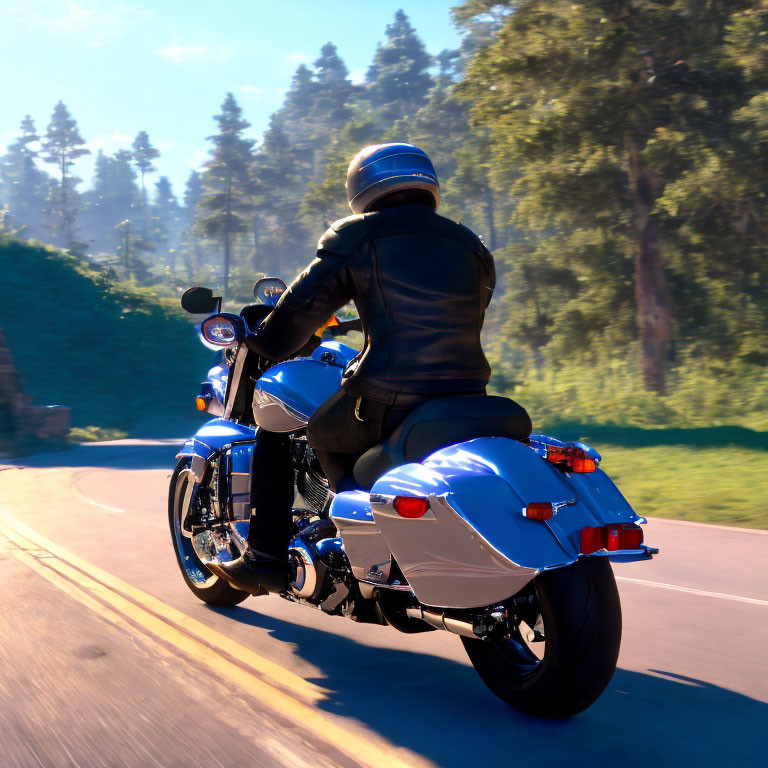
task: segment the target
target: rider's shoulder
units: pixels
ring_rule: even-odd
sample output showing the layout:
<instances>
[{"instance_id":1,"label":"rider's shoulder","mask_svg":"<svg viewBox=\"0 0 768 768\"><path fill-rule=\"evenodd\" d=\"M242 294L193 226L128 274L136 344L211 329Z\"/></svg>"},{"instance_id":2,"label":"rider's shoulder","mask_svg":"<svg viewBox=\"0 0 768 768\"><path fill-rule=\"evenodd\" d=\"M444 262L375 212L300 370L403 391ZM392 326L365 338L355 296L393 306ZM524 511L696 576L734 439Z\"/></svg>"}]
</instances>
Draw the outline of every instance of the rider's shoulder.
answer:
<instances>
[{"instance_id":1,"label":"rider's shoulder","mask_svg":"<svg viewBox=\"0 0 768 768\"><path fill-rule=\"evenodd\" d=\"M330 251L347 255L352 255L355 251L366 230L364 215L360 214L346 217L338 220L329 227L318 243L318 250Z\"/></svg>"},{"instance_id":2,"label":"rider's shoulder","mask_svg":"<svg viewBox=\"0 0 768 768\"><path fill-rule=\"evenodd\" d=\"M466 243L466 244L474 249L487 249L482 238L467 226L450 218L435 214L435 219L439 221L443 228L451 232L455 238Z\"/></svg>"},{"instance_id":3,"label":"rider's shoulder","mask_svg":"<svg viewBox=\"0 0 768 768\"><path fill-rule=\"evenodd\" d=\"M355 214L339 219L332 224L331 229L338 232L351 228L364 226L365 218L366 214Z\"/></svg>"}]
</instances>

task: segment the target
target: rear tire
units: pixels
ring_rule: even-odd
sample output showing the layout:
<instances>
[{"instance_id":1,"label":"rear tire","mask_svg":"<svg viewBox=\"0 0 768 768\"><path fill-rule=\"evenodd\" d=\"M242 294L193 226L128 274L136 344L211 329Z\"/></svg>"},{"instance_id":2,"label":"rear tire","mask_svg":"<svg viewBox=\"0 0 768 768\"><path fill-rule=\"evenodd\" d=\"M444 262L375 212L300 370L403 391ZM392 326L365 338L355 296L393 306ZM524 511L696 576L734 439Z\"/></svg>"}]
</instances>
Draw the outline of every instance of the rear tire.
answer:
<instances>
[{"instance_id":1,"label":"rear tire","mask_svg":"<svg viewBox=\"0 0 768 768\"><path fill-rule=\"evenodd\" d=\"M235 589L222 579L212 573L198 557L190 539L181 535L181 523L186 512L182 507L185 497L184 488L179 484L191 481L185 472L190 466L190 458L182 457L177 464L171 479L169 491L169 523L176 559L185 582L194 595L208 604L219 606L235 606L250 596L250 593Z\"/></svg>"},{"instance_id":2,"label":"rear tire","mask_svg":"<svg viewBox=\"0 0 768 768\"><path fill-rule=\"evenodd\" d=\"M591 705L607 686L616 668L621 638L621 607L613 573L607 557L581 558L571 566L542 573L534 581L539 613L544 628L545 646L542 659L533 654L518 631L509 639L485 641L461 637L465 648L474 667L491 691L508 704L528 714L551 718L564 718L577 714Z\"/></svg>"}]
</instances>

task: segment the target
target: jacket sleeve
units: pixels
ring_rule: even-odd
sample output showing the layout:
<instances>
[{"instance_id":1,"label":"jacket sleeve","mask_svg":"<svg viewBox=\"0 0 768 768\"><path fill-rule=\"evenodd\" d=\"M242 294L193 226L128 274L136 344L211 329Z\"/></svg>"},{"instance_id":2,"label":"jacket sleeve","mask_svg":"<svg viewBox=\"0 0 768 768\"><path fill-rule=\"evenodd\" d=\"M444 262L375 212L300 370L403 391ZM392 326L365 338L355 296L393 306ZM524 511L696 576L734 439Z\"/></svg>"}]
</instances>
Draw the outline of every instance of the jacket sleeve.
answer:
<instances>
[{"instance_id":1,"label":"jacket sleeve","mask_svg":"<svg viewBox=\"0 0 768 768\"><path fill-rule=\"evenodd\" d=\"M246 342L249 349L271 360L281 360L292 356L309 342L315 331L328 320L331 315L352 299L352 286L348 267L354 259L354 252L347 248L337 247L331 250L338 242L338 233L331 229L321 240L316 257L309 265L293 282L280 298L274 309L261 324L257 333L249 335Z\"/></svg>"}]
</instances>

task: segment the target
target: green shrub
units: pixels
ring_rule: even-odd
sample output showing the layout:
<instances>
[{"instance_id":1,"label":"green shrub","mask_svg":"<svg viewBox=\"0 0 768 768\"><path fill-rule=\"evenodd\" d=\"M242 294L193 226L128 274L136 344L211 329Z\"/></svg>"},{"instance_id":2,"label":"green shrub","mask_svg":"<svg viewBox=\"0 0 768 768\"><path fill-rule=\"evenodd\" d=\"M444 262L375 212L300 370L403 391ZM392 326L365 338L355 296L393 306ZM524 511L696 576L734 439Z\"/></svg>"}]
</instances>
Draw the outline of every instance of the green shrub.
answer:
<instances>
[{"instance_id":1,"label":"green shrub","mask_svg":"<svg viewBox=\"0 0 768 768\"><path fill-rule=\"evenodd\" d=\"M70 429L67 437L70 442L82 443L85 442L98 442L125 439L129 434L123 430L103 428L96 426L90 426L86 427L75 427Z\"/></svg>"},{"instance_id":2,"label":"green shrub","mask_svg":"<svg viewBox=\"0 0 768 768\"><path fill-rule=\"evenodd\" d=\"M199 418L193 404L198 386L213 363L212 356L197 340L193 324L184 316L177 299L161 298L155 291L113 281L81 260L52 248L0 238L0 321L17 368L23 373L25 391L39 404L60 404L72 407L72 427L97 426L147 436L179 436L192 429Z\"/></svg>"},{"instance_id":3,"label":"green shrub","mask_svg":"<svg viewBox=\"0 0 768 768\"><path fill-rule=\"evenodd\" d=\"M733 364L726 369L686 359L669 372L668 393L664 396L645 391L633 350L629 349L623 358L603 357L586 362L517 369L508 361L493 359L494 373L490 387L517 400L528 409L536 427L562 423L682 428L724 426L739 426L756 430L768 429L768 367L743 363Z\"/></svg>"}]
</instances>

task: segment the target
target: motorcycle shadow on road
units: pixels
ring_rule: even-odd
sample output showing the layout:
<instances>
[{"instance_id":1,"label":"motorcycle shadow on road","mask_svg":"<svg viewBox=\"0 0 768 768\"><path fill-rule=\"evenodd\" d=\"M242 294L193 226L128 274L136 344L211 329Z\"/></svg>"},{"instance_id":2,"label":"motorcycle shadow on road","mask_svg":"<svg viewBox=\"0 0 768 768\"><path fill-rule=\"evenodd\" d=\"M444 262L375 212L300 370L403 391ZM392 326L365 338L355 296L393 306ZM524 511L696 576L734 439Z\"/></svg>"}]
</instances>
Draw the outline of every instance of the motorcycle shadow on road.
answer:
<instances>
[{"instance_id":1,"label":"motorcycle shadow on road","mask_svg":"<svg viewBox=\"0 0 768 768\"><path fill-rule=\"evenodd\" d=\"M642 673L619 668L602 697L584 713L566 721L547 721L526 716L506 706L487 691L471 667L446 658L397 648L401 636L392 629L370 628L391 634L392 648L371 647L345 637L284 621L241 606L211 609L238 622L265 629L277 640L297 646L295 654L321 670L324 676L311 680L331 692L317 707L338 716L357 719L384 738L448 768L475 764L508 766L533 758L538 766L586 764L593 766L699 765L754 766L763 750L761 734L768 715L768 704L696 679L656 669Z\"/></svg>"}]
</instances>

